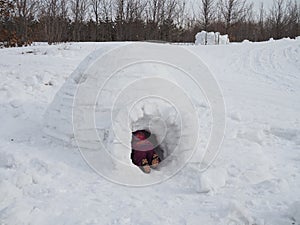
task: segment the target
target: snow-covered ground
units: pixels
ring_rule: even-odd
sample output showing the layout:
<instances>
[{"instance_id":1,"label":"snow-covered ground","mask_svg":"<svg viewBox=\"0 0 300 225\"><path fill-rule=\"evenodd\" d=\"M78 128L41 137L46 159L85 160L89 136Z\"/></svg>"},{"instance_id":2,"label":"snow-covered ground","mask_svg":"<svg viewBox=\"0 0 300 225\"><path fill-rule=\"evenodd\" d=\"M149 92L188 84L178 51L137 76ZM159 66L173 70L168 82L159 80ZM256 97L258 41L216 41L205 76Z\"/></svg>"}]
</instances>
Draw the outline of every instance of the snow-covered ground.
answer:
<instances>
[{"instance_id":1,"label":"snow-covered ground","mask_svg":"<svg viewBox=\"0 0 300 225\"><path fill-rule=\"evenodd\" d=\"M283 39L283 40L258 43L245 42L240 44L234 43L222 46L184 46L200 57L217 79L223 92L227 110L226 119L227 124L224 141L217 159L205 173L199 174L196 161L188 163L185 168L172 178L162 183L151 186L138 188L122 186L110 182L94 173L83 160L77 148L43 134L45 112L59 90L70 75L84 58L104 43L70 43L51 46L41 43L25 48L0 49L0 224L168 224L174 224L275 225L300 224L300 58L300 40Z\"/></svg>"}]
</instances>

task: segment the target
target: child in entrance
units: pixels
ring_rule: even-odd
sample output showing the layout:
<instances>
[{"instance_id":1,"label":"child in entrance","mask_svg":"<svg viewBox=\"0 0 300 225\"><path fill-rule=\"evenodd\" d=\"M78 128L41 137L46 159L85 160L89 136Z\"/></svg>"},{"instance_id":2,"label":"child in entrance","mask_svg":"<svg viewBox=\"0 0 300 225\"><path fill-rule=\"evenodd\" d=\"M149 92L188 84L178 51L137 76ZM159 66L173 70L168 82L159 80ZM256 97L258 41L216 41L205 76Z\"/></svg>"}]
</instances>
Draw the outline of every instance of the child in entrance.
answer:
<instances>
[{"instance_id":1,"label":"child in entrance","mask_svg":"<svg viewBox=\"0 0 300 225\"><path fill-rule=\"evenodd\" d=\"M160 159L157 153L156 153L154 144L150 141L149 140L150 133L146 131L142 130L139 130L132 133L132 151L131 158L133 163L141 168L145 173L149 173L151 172L151 168L156 168L161 160Z\"/></svg>"}]
</instances>

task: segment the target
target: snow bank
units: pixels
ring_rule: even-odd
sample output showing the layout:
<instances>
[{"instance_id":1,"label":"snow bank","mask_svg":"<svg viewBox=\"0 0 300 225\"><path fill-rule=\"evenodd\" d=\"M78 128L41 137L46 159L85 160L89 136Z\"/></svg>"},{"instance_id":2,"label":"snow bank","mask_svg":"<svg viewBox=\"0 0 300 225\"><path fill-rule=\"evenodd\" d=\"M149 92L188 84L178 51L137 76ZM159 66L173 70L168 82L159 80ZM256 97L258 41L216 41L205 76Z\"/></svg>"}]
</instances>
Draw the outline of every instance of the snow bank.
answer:
<instances>
[{"instance_id":1,"label":"snow bank","mask_svg":"<svg viewBox=\"0 0 300 225\"><path fill-rule=\"evenodd\" d=\"M220 35L220 33L218 32L210 32L202 31L198 33L197 33L195 37L195 44L198 45L222 45L229 44L229 39L227 34L225 35Z\"/></svg>"}]
</instances>

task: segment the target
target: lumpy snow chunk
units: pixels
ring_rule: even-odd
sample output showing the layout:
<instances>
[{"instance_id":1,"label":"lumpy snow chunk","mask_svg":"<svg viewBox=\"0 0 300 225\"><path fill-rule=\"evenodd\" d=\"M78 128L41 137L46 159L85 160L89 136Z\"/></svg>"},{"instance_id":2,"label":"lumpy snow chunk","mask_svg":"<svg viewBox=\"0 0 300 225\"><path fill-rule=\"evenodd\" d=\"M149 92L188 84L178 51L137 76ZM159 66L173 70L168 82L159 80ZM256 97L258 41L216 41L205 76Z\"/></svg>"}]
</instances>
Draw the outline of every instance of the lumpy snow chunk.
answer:
<instances>
[{"instance_id":1,"label":"lumpy snow chunk","mask_svg":"<svg viewBox=\"0 0 300 225\"><path fill-rule=\"evenodd\" d=\"M220 35L220 33L218 32L210 32L202 31L198 33L197 33L195 37L195 44L198 45L222 45L229 44L229 38L227 34L225 35Z\"/></svg>"}]
</instances>

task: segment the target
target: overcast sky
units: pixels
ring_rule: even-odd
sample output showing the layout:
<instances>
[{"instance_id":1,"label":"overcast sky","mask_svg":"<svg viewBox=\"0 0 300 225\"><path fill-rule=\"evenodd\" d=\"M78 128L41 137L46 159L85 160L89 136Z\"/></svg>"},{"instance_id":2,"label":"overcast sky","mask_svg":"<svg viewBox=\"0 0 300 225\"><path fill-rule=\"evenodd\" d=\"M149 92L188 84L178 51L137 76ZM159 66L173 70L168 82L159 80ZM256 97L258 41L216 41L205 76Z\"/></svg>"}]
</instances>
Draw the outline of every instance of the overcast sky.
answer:
<instances>
[{"instance_id":1,"label":"overcast sky","mask_svg":"<svg viewBox=\"0 0 300 225\"><path fill-rule=\"evenodd\" d=\"M272 5L274 0L246 0L250 3L253 2L254 4L254 9L257 10L260 8L260 3L262 2L264 3L264 7L267 11ZM199 0L186 0L192 2L196 3L201 1ZM300 0L296 0L296 2L300 4Z\"/></svg>"},{"instance_id":2,"label":"overcast sky","mask_svg":"<svg viewBox=\"0 0 300 225\"><path fill-rule=\"evenodd\" d=\"M248 2L252 2L254 3L254 7L255 9L259 9L261 2L265 3L264 4L265 9L269 9L271 7L274 0L263 0L265 1L259 0L247 0Z\"/></svg>"}]
</instances>

